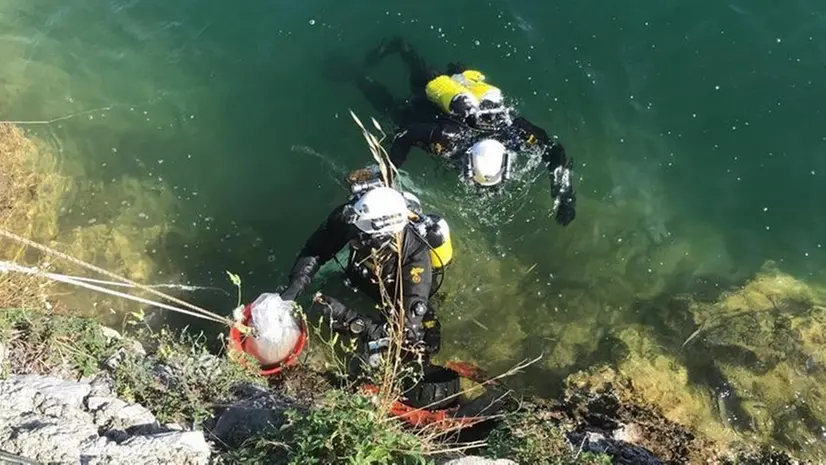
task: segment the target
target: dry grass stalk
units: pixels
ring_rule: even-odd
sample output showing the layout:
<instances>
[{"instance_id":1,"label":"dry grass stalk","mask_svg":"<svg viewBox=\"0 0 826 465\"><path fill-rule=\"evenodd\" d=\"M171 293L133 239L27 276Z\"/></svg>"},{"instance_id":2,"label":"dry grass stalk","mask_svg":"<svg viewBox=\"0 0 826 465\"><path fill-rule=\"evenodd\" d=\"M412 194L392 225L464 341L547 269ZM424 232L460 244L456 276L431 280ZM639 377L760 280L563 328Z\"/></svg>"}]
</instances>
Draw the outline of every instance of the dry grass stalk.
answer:
<instances>
[{"instance_id":1,"label":"dry grass stalk","mask_svg":"<svg viewBox=\"0 0 826 465\"><path fill-rule=\"evenodd\" d=\"M386 416L382 421L396 427L401 427L401 420L390 415L392 406L399 398L401 393L400 382L403 376L409 376L401 366L406 348L403 347L405 322L406 317L402 301L403 289L402 279L396 279L392 289L388 289L383 279L377 279L382 303L382 310L385 314L390 332L390 343L382 369L377 403L379 410ZM477 441L445 447L446 439L452 436L456 437L460 430L469 426L467 422L448 418L443 421L432 423L416 432L431 454L438 454L464 451L485 445L484 441ZM384 132L376 120L372 120L373 124L382 135L382 140L378 139L366 129L357 116L351 110L351 115L360 128L374 159L378 163L385 186L394 187L397 171L390 161L389 156L381 143L384 139ZM457 398L494 384L503 379L517 373L541 359L541 355L533 360L525 360L508 371L440 401ZM398 252L396 258L396 269L401 271L404 241L402 233L397 233L389 247ZM371 256L376 276L383 276L381 252L374 250ZM499 415L480 416L475 423L502 417ZM499 398L491 402L490 407L511 393L505 390ZM433 407L435 403L422 408Z\"/></svg>"}]
</instances>

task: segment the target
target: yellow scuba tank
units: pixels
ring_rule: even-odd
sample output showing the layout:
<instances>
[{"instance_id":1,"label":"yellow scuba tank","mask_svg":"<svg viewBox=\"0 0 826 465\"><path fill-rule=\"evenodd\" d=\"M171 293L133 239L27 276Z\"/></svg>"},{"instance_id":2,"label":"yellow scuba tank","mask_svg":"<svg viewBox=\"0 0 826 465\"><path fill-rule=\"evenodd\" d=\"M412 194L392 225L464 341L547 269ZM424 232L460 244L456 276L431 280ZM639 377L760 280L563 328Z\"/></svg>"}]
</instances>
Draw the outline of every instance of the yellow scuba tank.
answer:
<instances>
[{"instance_id":1,"label":"yellow scuba tank","mask_svg":"<svg viewBox=\"0 0 826 465\"><path fill-rule=\"evenodd\" d=\"M451 114L455 113L451 107L451 103L460 97L464 97L475 106L479 105L478 98L474 95L472 91L464 86L456 80L446 75L441 75L428 82L425 89L428 100L435 104L446 113Z\"/></svg>"},{"instance_id":2,"label":"yellow scuba tank","mask_svg":"<svg viewBox=\"0 0 826 465\"><path fill-rule=\"evenodd\" d=\"M477 70L464 70L461 74L464 78L470 81L478 82L482 82L486 80L486 78L484 74Z\"/></svg>"},{"instance_id":3,"label":"yellow scuba tank","mask_svg":"<svg viewBox=\"0 0 826 465\"><path fill-rule=\"evenodd\" d=\"M428 215L431 221L427 229L426 239L431 247L430 253L433 270L437 270L448 265L452 261L453 255L453 250L449 227L446 221L442 218L436 215Z\"/></svg>"},{"instance_id":4,"label":"yellow scuba tank","mask_svg":"<svg viewBox=\"0 0 826 465\"><path fill-rule=\"evenodd\" d=\"M490 101L498 104L502 102L503 98L501 90L497 87L485 82L485 75L478 71L474 70L467 70L459 74L453 75L451 78L459 83L468 90L480 101Z\"/></svg>"}]
</instances>

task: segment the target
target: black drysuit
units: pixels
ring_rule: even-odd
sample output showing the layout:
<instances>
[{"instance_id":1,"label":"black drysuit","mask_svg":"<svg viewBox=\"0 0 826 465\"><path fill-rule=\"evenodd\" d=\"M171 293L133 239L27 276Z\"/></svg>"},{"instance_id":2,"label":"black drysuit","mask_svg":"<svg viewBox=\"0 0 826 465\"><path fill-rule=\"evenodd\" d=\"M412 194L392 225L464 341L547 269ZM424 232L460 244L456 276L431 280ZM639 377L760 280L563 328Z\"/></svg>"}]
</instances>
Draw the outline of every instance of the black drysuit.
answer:
<instances>
[{"instance_id":1,"label":"black drysuit","mask_svg":"<svg viewBox=\"0 0 826 465\"><path fill-rule=\"evenodd\" d=\"M457 63L450 63L445 74L429 67L418 53L403 39L396 37L368 54L367 65L374 65L378 60L391 53L398 53L408 68L412 97L404 102L398 102L387 88L366 76L361 76L356 79L357 86L368 101L379 111L390 116L399 127L393 139L389 155L394 165L400 168L406 161L410 150L414 147L449 160L457 165L460 170L465 169L467 151L478 141L488 138L497 140L514 153L538 152L547 168L551 179L551 194L560 202L555 217L560 224L567 225L575 218L576 196L570 178L565 186L555 174L556 168L572 169L572 161L566 155L563 145L555 138L549 137L545 130L522 117L516 117L511 125L501 124L479 128L446 114L427 99L425 89L429 81L442 74L453 75L467 70L467 66Z\"/></svg>"},{"instance_id":2,"label":"black drysuit","mask_svg":"<svg viewBox=\"0 0 826 465\"><path fill-rule=\"evenodd\" d=\"M410 224L403 231L401 263L397 253L389 250L391 246L386 246L383 252L379 252L382 276L377 277L372 270L371 248L379 246L343 218L344 204L336 208L309 238L299 254L291 273L289 286L281 295L286 300L294 300L312 280L319 268L333 258L341 249L350 244L351 253L346 272L348 278L356 288L364 292L378 303L382 302L378 279L382 280L385 290L394 303L400 298L405 316L405 342L412 346L423 344L431 355L439 350L439 324L429 303L433 281L433 277L429 246L416 230L414 225ZM332 316L340 329L345 330L354 319L368 320L364 334L371 340L387 336L384 325L349 310L333 299L329 299L333 303ZM397 295L399 279L401 283L401 296Z\"/></svg>"}]
</instances>

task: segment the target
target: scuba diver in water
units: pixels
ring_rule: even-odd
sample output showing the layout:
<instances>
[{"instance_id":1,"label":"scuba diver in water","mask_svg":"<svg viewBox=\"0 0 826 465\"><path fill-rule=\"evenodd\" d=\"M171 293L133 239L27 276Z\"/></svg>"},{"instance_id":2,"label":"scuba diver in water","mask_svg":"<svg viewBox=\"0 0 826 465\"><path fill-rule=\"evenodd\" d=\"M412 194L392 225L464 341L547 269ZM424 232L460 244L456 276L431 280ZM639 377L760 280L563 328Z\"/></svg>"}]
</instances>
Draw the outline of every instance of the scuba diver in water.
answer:
<instances>
[{"instance_id":1,"label":"scuba diver in water","mask_svg":"<svg viewBox=\"0 0 826 465\"><path fill-rule=\"evenodd\" d=\"M398 168L406 162L410 150L415 147L455 163L464 179L471 183L484 188L498 186L510 176L517 153L538 153L549 172L556 221L565 227L576 217L576 197L572 181L572 161L566 155L564 147L556 137L549 137L545 130L531 123L523 117L512 117L513 109L505 105L501 90L487 82L483 74L458 63L450 63L444 73L429 67L418 53L401 36L384 41L366 56L365 67L370 69L391 53L398 53L408 68L413 96L406 102L398 103L388 89L362 72L349 71L333 60L327 70L328 77L338 79L354 79L359 89L377 110L390 116L399 127L394 137L389 153L392 163Z\"/></svg>"},{"instance_id":2,"label":"scuba diver in water","mask_svg":"<svg viewBox=\"0 0 826 465\"><path fill-rule=\"evenodd\" d=\"M444 267L452 260L453 253L447 223L436 215L423 215L420 203L415 196L385 186L380 178L350 185L352 196L346 203L335 208L309 238L300 252L291 271L289 283L280 296L287 301L295 300L310 283L322 265L334 258L339 251L349 245L350 252L344 275L346 286L362 291L381 306L386 318L372 318L350 309L333 297L317 294L314 302L321 305L323 315L330 319L333 331L357 337L362 344L368 362L388 346L393 331L386 320L388 312L403 311L403 346L404 362L421 362L425 381L409 387L405 395L412 406L423 406L452 397L459 389L459 377L454 371L450 376L443 376L448 370L430 363L430 358L440 351L441 326L430 301L440 285ZM390 308L385 307L389 303L395 304Z\"/></svg>"}]
</instances>

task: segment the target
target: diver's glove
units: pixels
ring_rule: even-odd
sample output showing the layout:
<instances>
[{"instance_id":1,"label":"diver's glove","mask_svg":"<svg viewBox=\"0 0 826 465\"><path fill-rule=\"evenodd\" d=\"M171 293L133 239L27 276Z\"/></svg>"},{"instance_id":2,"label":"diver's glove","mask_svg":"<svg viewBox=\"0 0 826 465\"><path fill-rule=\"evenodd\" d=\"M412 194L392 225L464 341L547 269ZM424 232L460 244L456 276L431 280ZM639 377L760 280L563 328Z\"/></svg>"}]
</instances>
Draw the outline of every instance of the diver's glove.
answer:
<instances>
[{"instance_id":1,"label":"diver's glove","mask_svg":"<svg viewBox=\"0 0 826 465\"><path fill-rule=\"evenodd\" d=\"M555 204L556 208L555 219L559 225L566 226L574 220L576 216L576 208L575 210L576 198L575 193L571 192L571 193L559 197L555 199Z\"/></svg>"},{"instance_id":2,"label":"diver's glove","mask_svg":"<svg viewBox=\"0 0 826 465\"><path fill-rule=\"evenodd\" d=\"M553 137L549 146L545 151L543 155L544 160L551 170L551 195L554 200L554 211L556 220L561 226L566 226L573 221L576 215L576 195L573 188L573 175L572 170L573 164L573 160L567 157L563 146L557 137Z\"/></svg>"},{"instance_id":3,"label":"diver's glove","mask_svg":"<svg viewBox=\"0 0 826 465\"><path fill-rule=\"evenodd\" d=\"M287 287L280 294L282 299L286 301L294 301L298 296L310 282L320 267L318 257L299 257L296 261L290 274L290 281Z\"/></svg>"},{"instance_id":4,"label":"diver's glove","mask_svg":"<svg viewBox=\"0 0 826 465\"><path fill-rule=\"evenodd\" d=\"M347 177L348 183L352 185L355 184L364 183L381 178L381 170L377 164L370 164L363 168L357 169L350 172Z\"/></svg>"},{"instance_id":5,"label":"diver's glove","mask_svg":"<svg viewBox=\"0 0 826 465\"><path fill-rule=\"evenodd\" d=\"M552 172L552 177L551 194L554 199L554 210L557 223L565 227L574 220L576 215L576 195L573 189L571 178L572 174L570 168L559 166Z\"/></svg>"},{"instance_id":6,"label":"diver's glove","mask_svg":"<svg viewBox=\"0 0 826 465\"><path fill-rule=\"evenodd\" d=\"M423 302L416 302L411 306L409 315L405 318L404 337L405 344L409 347L415 347L424 342L424 333L423 320L424 316L427 312L427 304Z\"/></svg>"}]
</instances>

